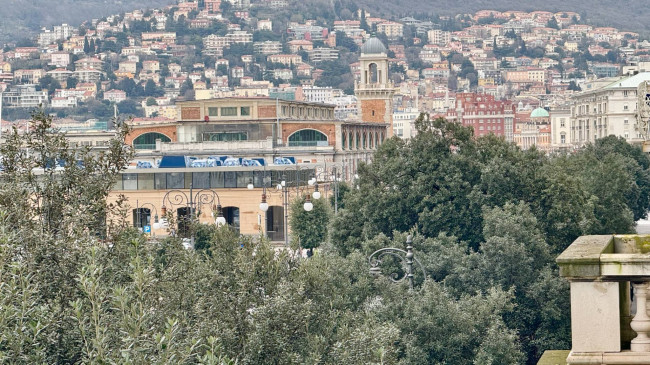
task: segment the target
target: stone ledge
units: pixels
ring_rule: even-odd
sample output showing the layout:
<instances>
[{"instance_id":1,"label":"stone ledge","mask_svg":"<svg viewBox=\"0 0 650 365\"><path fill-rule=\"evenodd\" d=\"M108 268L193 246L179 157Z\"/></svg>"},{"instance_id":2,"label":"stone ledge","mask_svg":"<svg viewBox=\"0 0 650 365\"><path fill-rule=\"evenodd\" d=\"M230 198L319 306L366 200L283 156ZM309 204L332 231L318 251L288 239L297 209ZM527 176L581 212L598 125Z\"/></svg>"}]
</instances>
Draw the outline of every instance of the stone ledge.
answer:
<instances>
[{"instance_id":1,"label":"stone ledge","mask_svg":"<svg viewBox=\"0 0 650 365\"><path fill-rule=\"evenodd\" d=\"M650 352L638 352L625 351L616 353L606 352L582 353L571 352L566 359L566 365L593 365L597 364L600 365L604 364L611 365L650 365ZM559 363L560 365L564 365L564 363Z\"/></svg>"},{"instance_id":2,"label":"stone ledge","mask_svg":"<svg viewBox=\"0 0 650 365\"><path fill-rule=\"evenodd\" d=\"M538 361L537 365L567 365L566 360L569 355L570 351L568 350L546 350L543 354L539 361Z\"/></svg>"},{"instance_id":3,"label":"stone ledge","mask_svg":"<svg viewBox=\"0 0 650 365\"><path fill-rule=\"evenodd\" d=\"M561 254L557 257L556 261L560 269L560 276L568 278L593 279L597 278L601 275L600 266L600 257L602 253L614 253L614 235L591 235L589 236L582 236L578 238Z\"/></svg>"}]
</instances>

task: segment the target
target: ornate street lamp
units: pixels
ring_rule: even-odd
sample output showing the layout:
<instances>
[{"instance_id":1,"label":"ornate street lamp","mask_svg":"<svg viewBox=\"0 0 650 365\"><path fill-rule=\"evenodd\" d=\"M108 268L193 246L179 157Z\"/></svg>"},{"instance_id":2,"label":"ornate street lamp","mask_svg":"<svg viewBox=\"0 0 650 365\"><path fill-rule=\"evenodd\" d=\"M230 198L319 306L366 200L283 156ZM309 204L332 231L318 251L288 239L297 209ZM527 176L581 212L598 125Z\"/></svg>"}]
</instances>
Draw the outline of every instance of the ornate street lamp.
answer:
<instances>
[{"instance_id":1,"label":"ornate street lamp","mask_svg":"<svg viewBox=\"0 0 650 365\"><path fill-rule=\"evenodd\" d=\"M203 189L199 190L195 193L191 184L190 185L189 194L177 189L168 191L163 197L161 211L163 218L167 213L167 208L166 203L172 206L183 206L183 205L189 209L189 220L193 222L195 215L195 211L200 210L201 206L207 205L212 207L212 214L215 219L215 223L218 227L226 224L226 220L223 214L219 196L216 191L209 189ZM194 238L192 234L192 245Z\"/></svg>"},{"instance_id":2,"label":"ornate street lamp","mask_svg":"<svg viewBox=\"0 0 650 365\"><path fill-rule=\"evenodd\" d=\"M409 288L413 289L414 284L413 265L414 261L418 265L422 272L424 278L426 279L427 275L426 271L418 259L414 257L412 242L412 236L408 234L406 244L407 244L406 251L398 248L383 248L376 251L371 254L368 259L370 266L370 273L376 276L380 275L382 272L380 266L384 257L391 257L395 258L401 263L405 273L401 274L395 271L387 276L392 282L400 282L407 278L409 282Z\"/></svg>"}]
</instances>

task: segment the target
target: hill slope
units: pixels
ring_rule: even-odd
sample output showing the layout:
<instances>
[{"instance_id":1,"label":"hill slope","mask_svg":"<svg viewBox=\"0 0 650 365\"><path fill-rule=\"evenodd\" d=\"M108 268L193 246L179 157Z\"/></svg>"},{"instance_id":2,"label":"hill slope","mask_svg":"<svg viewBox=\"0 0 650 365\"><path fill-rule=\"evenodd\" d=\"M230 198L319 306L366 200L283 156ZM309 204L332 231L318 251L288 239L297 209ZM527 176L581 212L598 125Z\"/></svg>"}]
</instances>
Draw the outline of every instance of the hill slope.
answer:
<instances>
[{"instance_id":1,"label":"hill slope","mask_svg":"<svg viewBox=\"0 0 650 365\"><path fill-rule=\"evenodd\" d=\"M94 18L98 18L125 11L165 6L176 2L172 0L28 0L2 0L2 6L0 6L0 42L15 41L19 39L34 36L42 27L68 23L75 26L84 21L88 21Z\"/></svg>"},{"instance_id":2,"label":"hill slope","mask_svg":"<svg viewBox=\"0 0 650 365\"><path fill-rule=\"evenodd\" d=\"M461 13L472 13L478 10L487 9L502 11L511 10L521 10L526 11L541 10L557 12L562 11L572 11L587 15L587 22L599 25L615 27L621 29L645 33L650 32L650 23L646 22L650 14L650 9L646 0L601 0L597 1L587 0L547 0L543 2L531 0L475 0L470 2L453 0L392 0L388 1L370 0L357 0L356 3L361 7L385 16L396 15L436 14L441 15L453 15Z\"/></svg>"}]
</instances>

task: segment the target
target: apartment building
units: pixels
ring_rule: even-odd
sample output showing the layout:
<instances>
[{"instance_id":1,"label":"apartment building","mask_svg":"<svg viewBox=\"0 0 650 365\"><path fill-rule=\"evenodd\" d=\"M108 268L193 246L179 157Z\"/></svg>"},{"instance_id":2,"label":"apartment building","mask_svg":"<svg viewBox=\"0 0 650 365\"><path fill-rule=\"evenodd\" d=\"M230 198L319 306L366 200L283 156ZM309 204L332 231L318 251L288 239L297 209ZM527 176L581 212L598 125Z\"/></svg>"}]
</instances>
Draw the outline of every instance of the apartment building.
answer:
<instances>
[{"instance_id":1,"label":"apartment building","mask_svg":"<svg viewBox=\"0 0 650 365\"><path fill-rule=\"evenodd\" d=\"M619 78L606 79L593 84L586 84L581 93L577 94L571 98L570 141L574 146L581 146L586 143L593 142L598 138L613 135L625 138L628 142L635 143L643 142L641 134L636 128L637 96L637 87L643 82L650 80L650 72L644 72L636 75Z\"/></svg>"},{"instance_id":2,"label":"apartment building","mask_svg":"<svg viewBox=\"0 0 650 365\"><path fill-rule=\"evenodd\" d=\"M447 119L458 121L466 126L471 126L474 130L475 136L483 136L489 134L494 134L500 136L504 136L507 141L513 141L514 129L514 114L511 102L509 101L496 100L494 96L485 94L471 93L458 93L456 96L456 104L454 108L450 108L447 112Z\"/></svg>"}]
</instances>

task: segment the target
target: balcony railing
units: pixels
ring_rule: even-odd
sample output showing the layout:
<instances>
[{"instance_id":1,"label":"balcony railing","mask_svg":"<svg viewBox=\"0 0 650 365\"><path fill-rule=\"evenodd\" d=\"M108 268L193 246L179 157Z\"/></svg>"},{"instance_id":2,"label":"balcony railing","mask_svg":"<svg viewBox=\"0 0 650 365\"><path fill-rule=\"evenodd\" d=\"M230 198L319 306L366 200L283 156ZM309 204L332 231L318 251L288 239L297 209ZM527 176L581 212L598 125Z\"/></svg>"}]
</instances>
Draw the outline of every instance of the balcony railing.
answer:
<instances>
[{"instance_id":1,"label":"balcony railing","mask_svg":"<svg viewBox=\"0 0 650 365\"><path fill-rule=\"evenodd\" d=\"M327 147L328 145L328 141L289 141L288 144L289 147Z\"/></svg>"},{"instance_id":2,"label":"balcony railing","mask_svg":"<svg viewBox=\"0 0 650 365\"><path fill-rule=\"evenodd\" d=\"M556 260L560 268L560 275L570 281L572 344L572 348L567 359L567 364L650 364L650 316L648 312L650 305L650 235L604 235L600 236L582 236L572 243Z\"/></svg>"}]
</instances>

